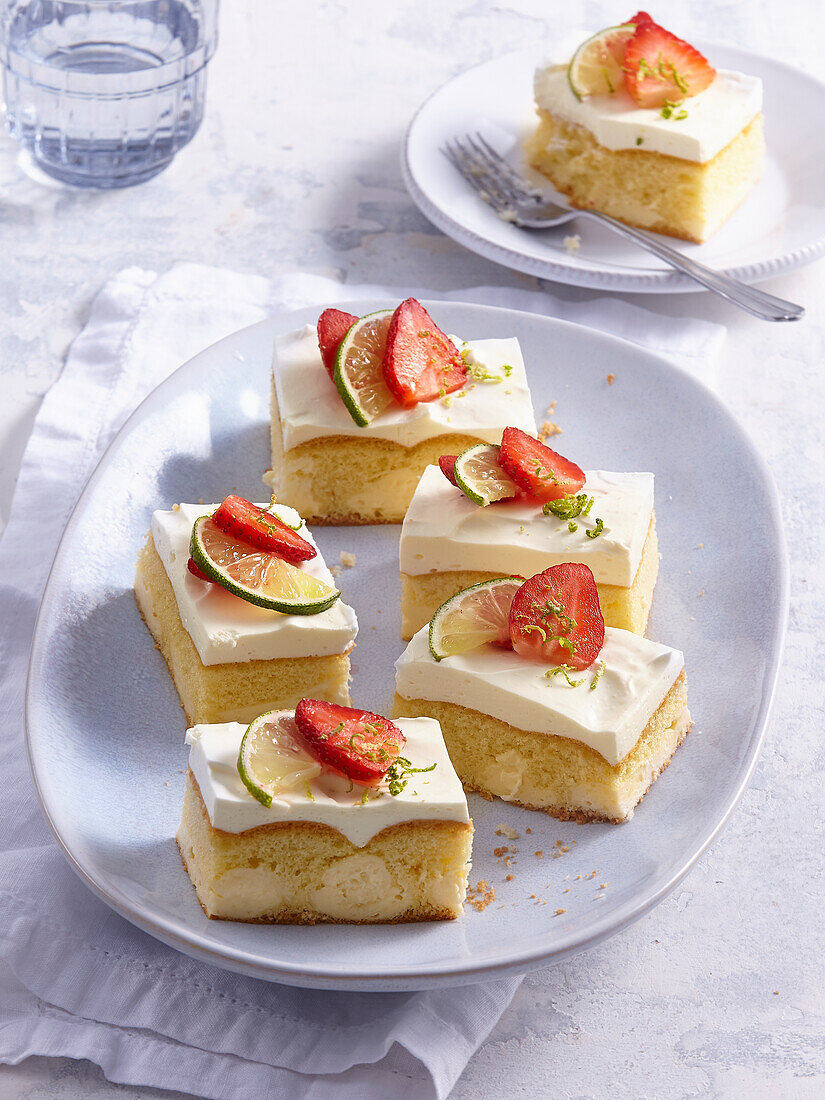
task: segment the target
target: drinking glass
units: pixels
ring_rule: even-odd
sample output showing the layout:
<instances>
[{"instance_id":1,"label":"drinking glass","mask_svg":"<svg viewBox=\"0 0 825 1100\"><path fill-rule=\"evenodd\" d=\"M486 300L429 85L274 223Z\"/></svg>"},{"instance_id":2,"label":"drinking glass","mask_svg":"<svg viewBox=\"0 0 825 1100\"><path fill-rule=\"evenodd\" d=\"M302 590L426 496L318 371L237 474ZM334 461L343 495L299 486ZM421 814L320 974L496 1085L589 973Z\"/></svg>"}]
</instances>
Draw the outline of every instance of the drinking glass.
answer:
<instances>
[{"instance_id":1,"label":"drinking glass","mask_svg":"<svg viewBox=\"0 0 825 1100\"><path fill-rule=\"evenodd\" d=\"M148 179L163 170L196 133L203 119L207 66L217 44L218 0L0 0L0 52L7 127L42 171L63 182L84 187L106 188L125 187Z\"/></svg>"}]
</instances>

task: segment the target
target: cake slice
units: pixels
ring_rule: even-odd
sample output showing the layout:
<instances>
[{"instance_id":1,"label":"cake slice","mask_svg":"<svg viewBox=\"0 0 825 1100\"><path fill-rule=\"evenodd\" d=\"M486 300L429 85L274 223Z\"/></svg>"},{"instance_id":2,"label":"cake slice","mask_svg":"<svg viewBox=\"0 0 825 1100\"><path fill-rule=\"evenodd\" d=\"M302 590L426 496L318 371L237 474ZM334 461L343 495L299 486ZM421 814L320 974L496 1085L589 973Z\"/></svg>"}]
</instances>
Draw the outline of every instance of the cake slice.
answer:
<instances>
[{"instance_id":1,"label":"cake slice","mask_svg":"<svg viewBox=\"0 0 825 1100\"><path fill-rule=\"evenodd\" d=\"M423 628L415 635L397 664L394 716L425 715L439 720L450 756L465 788L571 821L620 823L628 820L646 791L665 767L691 727L682 653L636 634L600 623L595 585L585 565L557 565L509 591L508 599L479 610L477 589L475 611L488 630L486 636L471 622L472 642L461 643L454 616L445 634ZM525 596L538 613L524 617ZM503 582L489 582L493 596L502 591ZM535 598L528 588L543 585Z\"/></svg>"},{"instance_id":2,"label":"cake slice","mask_svg":"<svg viewBox=\"0 0 825 1100\"><path fill-rule=\"evenodd\" d=\"M567 518L577 507L564 502L546 508L526 496L481 507L450 483L438 466L429 466L422 475L405 518L399 545L401 584L402 637L407 640L431 619L437 608L452 595L478 582L509 574L531 576L549 566L567 561L586 563L594 573L605 623L642 634L646 630L659 563L654 511L654 474L588 471L581 492L593 501L585 517L582 506L574 518ZM603 520L601 529L597 528L596 518Z\"/></svg>"},{"instance_id":3,"label":"cake slice","mask_svg":"<svg viewBox=\"0 0 825 1100\"><path fill-rule=\"evenodd\" d=\"M526 144L528 161L577 207L600 211L630 225L695 242L706 241L741 203L761 176L764 154L761 113L762 87L760 79L737 72L713 69L702 55L639 11L626 25L607 29L581 45L569 64L544 66L536 72L534 88L539 125Z\"/></svg>"},{"instance_id":4,"label":"cake slice","mask_svg":"<svg viewBox=\"0 0 825 1100\"><path fill-rule=\"evenodd\" d=\"M259 606L237 592L256 598L241 586L230 590L208 579L189 557L194 525L217 511L218 505L182 504L154 512L148 538L138 557L134 588L138 607L167 664L189 724L235 721L247 722L263 711L292 706L305 694L340 703L349 703L350 653L358 630L354 610L339 600L333 579L300 515L284 505L250 506L265 516L274 517L313 554L307 561L285 562L277 554L269 564L261 548L239 542L239 559L249 562L252 570L271 570L273 563L287 572L286 586L293 596L294 613ZM299 583L308 588L303 606L295 591L297 573ZM313 601L326 609L311 614Z\"/></svg>"},{"instance_id":5,"label":"cake slice","mask_svg":"<svg viewBox=\"0 0 825 1100\"><path fill-rule=\"evenodd\" d=\"M238 757L251 761L249 751L240 752L246 727L235 723L197 725L186 733L191 752L177 845L204 912L209 918L270 923L384 923L453 919L461 914L471 856L472 828L464 793L445 749L438 723L430 718L404 719L395 724L370 713L341 707L327 709L359 745L358 729L381 724L383 737L390 728L390 749L401 747L378 781L358 782L319 759L297 725L293 710L264 716L250 727L258 742L250 768L264 760L264 773L281 779L253 795L254 779L242 780ZM281 755L275 761L260 748L260 741L274 743ZM375 755L375 741L371 739L365 755ZM297 711L312 703L317 714L317 701L303 700Z\"/></svg>"},{"instance_id":6,"label":"cake slice","mask_svg":"<svg viewBox=\"0 0 825 1100\"><path fill-rule=\"evenodd\" d=\"M516 339L491 339L467 342L443 335L432 320L417 319L408 340L396 339L394 355L388 351L393 319L412 299L395 309L360 320L337 310L326 310L319 321L275 339L271 393L271 469L265 478L281 501L293 506L312 524L401 523L422 471L443 453L458 452L479 441L499 442L504 425L512 423L535 435L535 421L521 352ZM338 355L344 340L356 341L350 356ZM343 360L355 364L355 379L343 370ZM424 353L410 344L419 339L425 343Z\"/></svg>"}]
</instances>

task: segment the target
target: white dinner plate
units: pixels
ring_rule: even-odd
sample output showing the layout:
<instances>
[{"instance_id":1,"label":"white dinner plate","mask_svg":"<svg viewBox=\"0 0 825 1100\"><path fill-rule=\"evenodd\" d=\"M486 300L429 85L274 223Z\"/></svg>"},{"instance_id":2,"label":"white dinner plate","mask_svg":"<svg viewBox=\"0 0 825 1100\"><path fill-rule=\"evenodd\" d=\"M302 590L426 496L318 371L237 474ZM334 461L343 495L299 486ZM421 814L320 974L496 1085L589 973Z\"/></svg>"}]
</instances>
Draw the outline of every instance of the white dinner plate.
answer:
<instances>
[{"instance_id":1,"label":"white dinner plate","mask_svg":"<svg viewBox=\"0 0 825 1100\"><path fill-rule=\"evenodd\" d=\"M695 282L586 217L552 230L523 230L499 218L489 205L479 199L441 152L446 139L480 131L545 194L567 205L544 177L525 167L521 146L536 124L532 85L535 67L547 59L547 45L504 55L465 72L445 84L422 105L408 129L402 159L405 183L416 204L437 227L466 247L491 260L531 275L580 286L627 292L677 292L701 290ZM822 185L822 165L825 161L825 84L781 62L729 46L700 45L718 67L739 70L762 78L764 87L764 119L767 153L764 176L744 203L708 242L700 245L664 237L675 248L709 266L752 283L815 260L825 249L825 190ZM574 233L582 238L578 252L568 253L563 240Z\"/></svg>"},{"instance_id":2,"label":"white dinner plate","mask_svg":"<svg viewBox=\"0 0 825 1100\"><path fill-rule=\"evenodd\" d=\"M694 730L626 826L577 825L470 795L475 831L472 882L487 879L497 896L482 913L470 907L458 921L386 926L273 926L211 921L202 914L175 845L187 760L183 716L166 667L138 613L132 591L134 564L154 510L182 501L217 501L234 489L253 500L262 496L261 472L268 466L268 385L273 337L317 317L311 310L279 315L221 341L182 367L144 401L111 444L80 498L62 540L38 615L27 692L27 739L38 798L59 844L88 887L133 923L188 954L249 975L299 985L341 989L396 990L465 983L542 966L602 941L648 911L674 887L719 831L744 789L762 741L780 657L786 611L786 569L780 517L774 487L755 449L719 400L684 372L634 345L568 323L497 308L439 302L430 305L439 326L471 339L516 335L521 341L538 416L555 399L564 452L587 468L654 471L662 563L649 634L685 651ZM361 707L387 712L394 690L393 660L401 653L397 526L319 529L314 532L329 563L337 562L342 549L356 554L357 564L339 577L344 598L358 612L360 631L354 656L353 700ZM520 849L509 870L493 854L505 842ZM513 843L495 833L502 822L521 834ZM362 314L387 302L342 305Z\"/></svg>"}]
</instances>

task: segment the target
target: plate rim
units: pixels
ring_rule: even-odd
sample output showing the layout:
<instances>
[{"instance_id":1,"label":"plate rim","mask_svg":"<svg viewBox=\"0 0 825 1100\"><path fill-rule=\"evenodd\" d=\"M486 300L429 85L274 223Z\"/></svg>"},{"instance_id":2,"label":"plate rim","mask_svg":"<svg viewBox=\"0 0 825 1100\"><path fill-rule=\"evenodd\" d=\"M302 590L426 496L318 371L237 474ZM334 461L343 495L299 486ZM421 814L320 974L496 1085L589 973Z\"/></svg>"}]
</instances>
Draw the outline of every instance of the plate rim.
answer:
<instances>
[{"instance_id":1,"label":"plate rim","mask_svg":"<svg viewBox=\"0 0 825 1100\"><path fill-rule=\"evenodd\" d=\"M416 178L410 155L410 147L414 130L427 109L448 87L469 73L520 55L536 60L538 47L533 45L509 51L469 67L450 77L430 93L419 106L408 124L401 147L400 160L403 182L410 196L423 215L446 235L471 251L506 268L539 278L574 286L628 293L712 293L680 272L669 270L633 274L607 270L591 261L591 268L570 264L561 253L558 260L532 258L517 250L490 240L456 220L431 198ZM755 263L713 269L750 284L762 281L813 262L825 253L825 232L818 238L806 245ZM825 95L825 82L785 62L728 42L710 43L698 40L704 49L721 48L780 68L789 79L804 81L816 87L820 95Z\"/></svg>"},{"instance_id":2,"label":"plate rim","mask_svg":"<svg viewBox=\"0 0 825 1100\"><path fill-rule=\"evenodd\" d=\"M144 397L108 443L77 497L59 540L38 607L29 653L24 699L24 736L27 759L37 801L60 850L81 880L101 900L135 926L186 955L241 974L282 984L330 990L393 991L455 987L527 972L554 964L606 940L647 914L673 890L720 834L744 793L759 758L773 709L784 650L789 600L789 571L786 541L777 488L769 468L751 438L722 400L685 368L648 349L613 335L574 322L510 308L444 299L426 299L425 305L456 307L496 314L518 326L520 317L577 333L595 341L621 345L666 370L675 371L711 403L736 435L758 473L769 503L769 520L775 532L779 583L770 640L770 651L747 756L739 770L736 785L721 816L704 832L701 842L649 893L637 894L593 924L585 937L572 932L551 950L522 949L495 961L475 965L470 957L464 962L386 972L339 970L286 963L273 964L269 958L233 947L215 948L199 931L179 928L184 922L148 911L84 865L62 834L38 780L37 739L33 724L39 670L46 654L42 641L45 619L51 606L54 573L66 541L98 479L109 464L112 455L151 399L195 363L257 330L301 321L314 306L278 311L263 320L239 330L208 346L177 368ZM362 309L375 299L347 299L335 304L342 309Z\"/></svg>"}]
</instances>

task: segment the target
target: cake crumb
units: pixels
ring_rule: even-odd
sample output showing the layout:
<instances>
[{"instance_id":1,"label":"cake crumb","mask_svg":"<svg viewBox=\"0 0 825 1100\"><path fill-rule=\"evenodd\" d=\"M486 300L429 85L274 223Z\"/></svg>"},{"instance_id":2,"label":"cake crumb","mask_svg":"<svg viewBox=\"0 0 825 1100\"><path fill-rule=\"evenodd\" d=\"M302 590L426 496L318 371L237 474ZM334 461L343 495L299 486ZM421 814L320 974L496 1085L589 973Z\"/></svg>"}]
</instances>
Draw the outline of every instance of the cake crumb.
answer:
<instances>
[{"instance_id":1,"label":"cake crumb","mask_svg":"<svg viewBox=\"0 0 825 1100\"><path fill-rule=\"evenodd\" d=\"M560 915L565 914L567 910L564 908L557 908L555 911L555 915Z\"/></svg>"},{"instance_id":2,"label":"cake crumb","mask_svg":"<svg viewBox=\"0 0 825 1100\"><path fill-rule=\"evenodd\" d=\"M531 829L530 827L527 827L525 830L526 835L530 835L532 830Z\"/></svg>"},{"instance_id":3,"label":"cake crumb","mask_svg":"<svg viewBox=\"0 0 825 1100\"><path fill-rule=\"evenodd\" d=\"M493 887L489 885L487 881L482 879L477 883L475 887L469 887L467 893L467 902L475 909L480 912L487 908L490 903L495 900L495 891Z\"/></svg>"},{"instance_id":4,"label":"cake crumb","mask_svg":"<svg viewBox=\"0 0 825 1100\"><path fill-rule=\"evenodd\" d=\"M346 568L351 568L355 566L357 558L355 554L347 551L340 551L340 561L342 566Z\"/></svg>"},{"instance_id":5,"label":"cake crumb","mask_svg":"<svg viewBox=\"0 0 825 1100\"><path fill-rule=\"evenodd\" d=\"M573 235L568 235L563 238L563 244L566 250L569 255L575 255L579 251L581 244L581 238L579 234L571 234Z\"/></svg>"},{"instance_id":6,"label":"cake crumb","mask_svg":"<svg viewBox=\"0 0 825 1100\"><path fill-rule=\"evenodd\" d=\"M513 840L519 838L520 834L507 825L502 823L495 830L496 835L502 836Z\"/></svg>"},{"instance_id":7,"label":"cake crumb","mask_svg":"<svg viewBox=\"0 0 825 1100\"><path fill-rule=\"evenodd\" d=\"M505 845L496 847L493 852L494 856L499 857L504 855L509 852L509 847Z\"/></svg>"},{"instance_id":8,"label":"cake crumb","mask_svg":"<svg viewBox=\"0 0 825 1100\"><path fill-rule=\"evenodd\" d=\"M171 787L171 782L168 780L165 781L165 785L167 788Z\"/></svg>"},{"instance_id":9,"label":"cake crumb","mask_svg":"<svg viewBox=\"0 0 825 1100\"><path fill-rule=\"evenodd\" d=\"M705 595L705 590L704 588L700 591L699 596L701 597Z\"/></svg>"},{"instance_id":10,"label":"cake crumb","mask_svg":"<svg viewBox=\"0 0 825 1100\"><path fill-rule=\"evenodd\" d=\"M704 549L704 543L699 543L697 547L697 549Z\"/></svg>"},{"instance_id":11,"label":"cake crumb","mask_svg":"<svg viewBox=\"0 0 825 1100\"><path fill-rule=\"evenodd\" d=\"M512 873L508 873L505 877L505 881L511 881L515 878L514 877Z\"/></svg>"},{"instance_id":12,"label":"cake crumb","mask_svg":"<svg viewBox=\"0 0 825 1100\"><path fill-rule=\"evenodd\" d=\"M556 404L557 406L557 400L553 400L547 407L545 411L546 416L550 416L554 415Z\"/></svg>"},{"instance_id":13,"label":"cake crumb","mask_svg":"<svg viewBox=\"0 0 825 1100\"><path fill-rule=\"evenodd\" d=\"M535 853L536 857L541 858L543 858L543 850L536 850Z\"/></svg>"},{"instance_id":14,"label":"cake crumb","mask_svg":"<svg viewBox=\"0 0 825 1100\"><path fill-rule=\"evenodd\" d=\"M608 887L609 883L603 883L599 885L599 889L602 890L606 889Z\"/></svg>"},{"instance_id":15,"label":"cake crumb","mask_svg":"<svg viewBox=\"0 0 825 1100\"><path fill-rule=\"evenodd\" d=\"M604 896L604 894L597 894L595 898L595 900L599 900L603 898Z\"/></svg>"},{"instance_id":16,"label":"cake crumb","mask_svg":"<svg viewBox=\"0 0 825 1100\"><path fill-rule=\"evenodd\" d=\"M172 510L174 512L178 512L180 509L180 505L181 504L177 503L173 505Z\"/></svg>"},{"instance_id":17,"label":"cake crumb","mask_svg":"<svg viewBox=\"0 0 825 1100\"><path fill-rule=\"evenodd\" d=\"M616 377L614 373L608 373L606 378L608 385L613 385Z\"/></svg>"},{"instance_id":18,"label":"cake crumb","mask_svg":"<svg viewBox=\"0 0 825 1100\"><path fill-rule=\"evenodd\" d=\"M538 437L542 442L546 442L555 435L562 434L563 430L557 422L548 420L544 420L538 432Z\"/></svg>"},{"instance_id":19,"label":"cake crumb","mask_svg":"<svg viewBox=\"0 0 825 1100\"><path fill-rule=\"evenodd\" d=\"M329 568L329 573L334 577L341 575L342 571L342 566L333 564Z\"/></svg>"}]
</instances>

